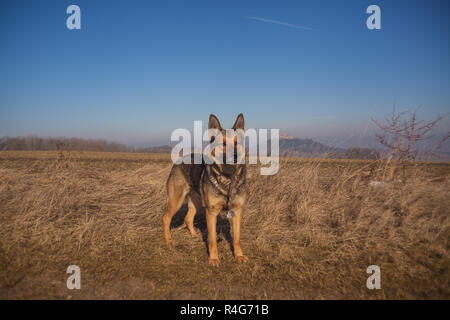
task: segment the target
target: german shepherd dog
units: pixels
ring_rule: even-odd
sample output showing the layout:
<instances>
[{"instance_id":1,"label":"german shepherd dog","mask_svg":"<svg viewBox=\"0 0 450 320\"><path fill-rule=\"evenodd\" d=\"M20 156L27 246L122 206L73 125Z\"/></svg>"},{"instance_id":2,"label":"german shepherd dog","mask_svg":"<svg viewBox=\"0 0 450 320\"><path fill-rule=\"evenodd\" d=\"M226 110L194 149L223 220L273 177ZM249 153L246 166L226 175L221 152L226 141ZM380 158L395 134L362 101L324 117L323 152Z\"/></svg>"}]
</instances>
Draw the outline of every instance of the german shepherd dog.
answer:
<instances>
[{"instance_id":1,"label":"german shepherd dog","mask_svg":"<svg viewBox=\"0 0 450 320\"><path fill-rule=\"evenodd\" d=\"M188 230L193 236L197 235L193 225L195 213L202 207L206 207L206 218L208 235L209 263L214 266L219 266L216 229L217 217L222 210L229 210L228 215L231 220L233 235L233 245L235 258L239 263L249 261L243 254L240 242L240 229L242 217L242 211L246 198L244 190L246 171L245 160L243 164L237 162L237 137L227 137L226 132L215 115L210 114L208 129L217 129L223 138L223 161L216 161L219 156L215 154L214 149L211 153L212 157L212 164L208 164L203 160L201 164L184 164L174 164L167 181L168 202L167 209L163 217L163 224L166 243L173 245L174 241L171 236L170 229L171 219L180 208L187 197L188 211L184 220ZM225 158L227 145L230 146L234 145L234 164L226 164ZM234 132L238 129L244 130L244 117L241 113L237 118L233 127ZM243 155L245 159L245 150L240 149ZM215 140L211 137L211 142Z\"/></svg>"}]
</instances>

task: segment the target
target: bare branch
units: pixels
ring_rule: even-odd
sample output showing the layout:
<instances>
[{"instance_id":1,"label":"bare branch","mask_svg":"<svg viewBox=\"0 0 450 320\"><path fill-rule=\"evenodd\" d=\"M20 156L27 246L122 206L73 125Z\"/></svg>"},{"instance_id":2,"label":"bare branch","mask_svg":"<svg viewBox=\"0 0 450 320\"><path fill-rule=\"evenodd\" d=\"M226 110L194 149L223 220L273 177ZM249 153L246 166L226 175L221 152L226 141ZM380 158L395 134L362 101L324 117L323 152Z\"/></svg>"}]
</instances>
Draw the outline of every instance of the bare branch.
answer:
<instances>
[{"instance_id":1,"label":"bare branch","mask_svg":"<svg viewBox=\"0 0 450 320\"><path fill-rule=\"evenodd\" d=\"M376 133L376 139L384 146L389 149L393 158L400 160L414 160L417 158L418 152L415 148L417 142L428 140L436 136L433 133L436 126L444 117L439 115L432 121L418 120L417 113L421 106L420 106L413 111L404 111L397 114L394 103L392 110L391 118L386 118L383 124L371 117L371 121L376 125L383 134L379 133ZM434 155L435 155L438 150L442 148L445 141L450 137L448 133L444 138L439 141L428 154L427 159Z\"/></svg>"}]
</instances>

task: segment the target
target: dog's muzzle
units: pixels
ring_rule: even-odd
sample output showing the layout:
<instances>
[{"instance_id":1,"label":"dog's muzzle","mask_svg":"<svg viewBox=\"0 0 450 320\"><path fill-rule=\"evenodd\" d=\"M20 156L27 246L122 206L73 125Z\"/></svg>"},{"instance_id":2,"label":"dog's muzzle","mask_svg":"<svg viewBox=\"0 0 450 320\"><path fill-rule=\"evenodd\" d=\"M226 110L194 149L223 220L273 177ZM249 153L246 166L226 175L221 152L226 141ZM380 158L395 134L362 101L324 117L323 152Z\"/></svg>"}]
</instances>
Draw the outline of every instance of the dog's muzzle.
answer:
<instances>
[{"instance_id":1,"label":"dog's muzzle","mask_svg":"<svg viewBox=\"0 0 450 320\"><path fill-rule=\"evenodd\" d=\"M230 176L234 174L236 170L236 165L232 164L223 164L222 167L222 171L225 175Z\"/></svg>"}]
</instances>

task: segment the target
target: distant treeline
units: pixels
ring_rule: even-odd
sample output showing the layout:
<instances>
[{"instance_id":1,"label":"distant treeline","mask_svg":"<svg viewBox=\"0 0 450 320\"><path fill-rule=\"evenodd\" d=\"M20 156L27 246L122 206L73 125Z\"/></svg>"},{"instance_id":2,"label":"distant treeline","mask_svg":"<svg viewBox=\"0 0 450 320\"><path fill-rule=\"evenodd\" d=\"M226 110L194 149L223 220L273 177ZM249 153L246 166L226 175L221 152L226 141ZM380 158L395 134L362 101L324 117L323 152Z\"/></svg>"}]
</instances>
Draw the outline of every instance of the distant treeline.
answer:
<instances>
[{"instance_id":1,"label":"distant treeline","mask_svg":"<svg viewBox=\"0 0 450 320\"><path fill-rule=\"evenodd\" d=\"M30 135L25 137L6 137L0 138L0 150L16 150L55 151L88 151L111 152L128 152L151 153L170 153L172 149L169 145L155 147L137 148L116 142L110 142L105 140L97 139L65 138L67 137L57 138L53 137L45 138ZM366 148L353 148L345 149L333 148L314 141L310 139L280 139L280 156L323 158L365 159L377 159L381 157L377 150ZM269 154L270 152L270 143L269 145Z\"/></svg>"},{"instance_id":2,"label":"distant treeline","mask_svg":"<svg viewBox=\"0 0 450 320\"><path fill-rule=\"evenodd\" d=\"M25 137L6 137L0 138L0 150L33 150L40 151L44 150L53 151L63 150L80 151L93 151L116 152L134 152L135 148L116 142L109 142L105 140L97 139L65 138L67 137L59 138L49 137L48 139L30 135Z\"/></svg>"}]
</instances>

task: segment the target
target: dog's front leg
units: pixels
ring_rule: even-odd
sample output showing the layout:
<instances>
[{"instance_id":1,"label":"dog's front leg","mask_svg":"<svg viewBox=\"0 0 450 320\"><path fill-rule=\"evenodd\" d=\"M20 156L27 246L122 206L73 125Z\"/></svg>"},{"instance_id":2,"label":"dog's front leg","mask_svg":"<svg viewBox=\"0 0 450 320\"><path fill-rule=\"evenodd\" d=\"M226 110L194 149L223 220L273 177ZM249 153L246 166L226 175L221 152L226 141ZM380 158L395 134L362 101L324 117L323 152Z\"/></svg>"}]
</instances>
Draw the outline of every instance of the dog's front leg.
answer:
<instances>
[{"instance_id":1,"label":"dog's front leg","mask_svg":"<svg viewBox=\"0 0 450 320\"><path fill-rule=\"evenodd\" d=\"M218 266L219 262L217 244L217 235L216 231L217 217L220 211L220 208L211 207L206 209L206 215L208 235L209 255L210 255L209 259L209 263L213 266Z\"/></svg>"},{"instance_id":2,"label":"dog's front leg","mask_svg":"<svg viewBox=\"0 0 450 320\"><path fill-rule=\"evenodd\" d=\"M235 213L235 214L232 218L233 243L234 250L234 254L236 258L236 259L239 263L244 262L245 264L248 260L249 259L245 256L243 254L240 242L240 230L242 218L242 207L235 207L237 208L232 208Z\"/></svg>"}]
</instances>

